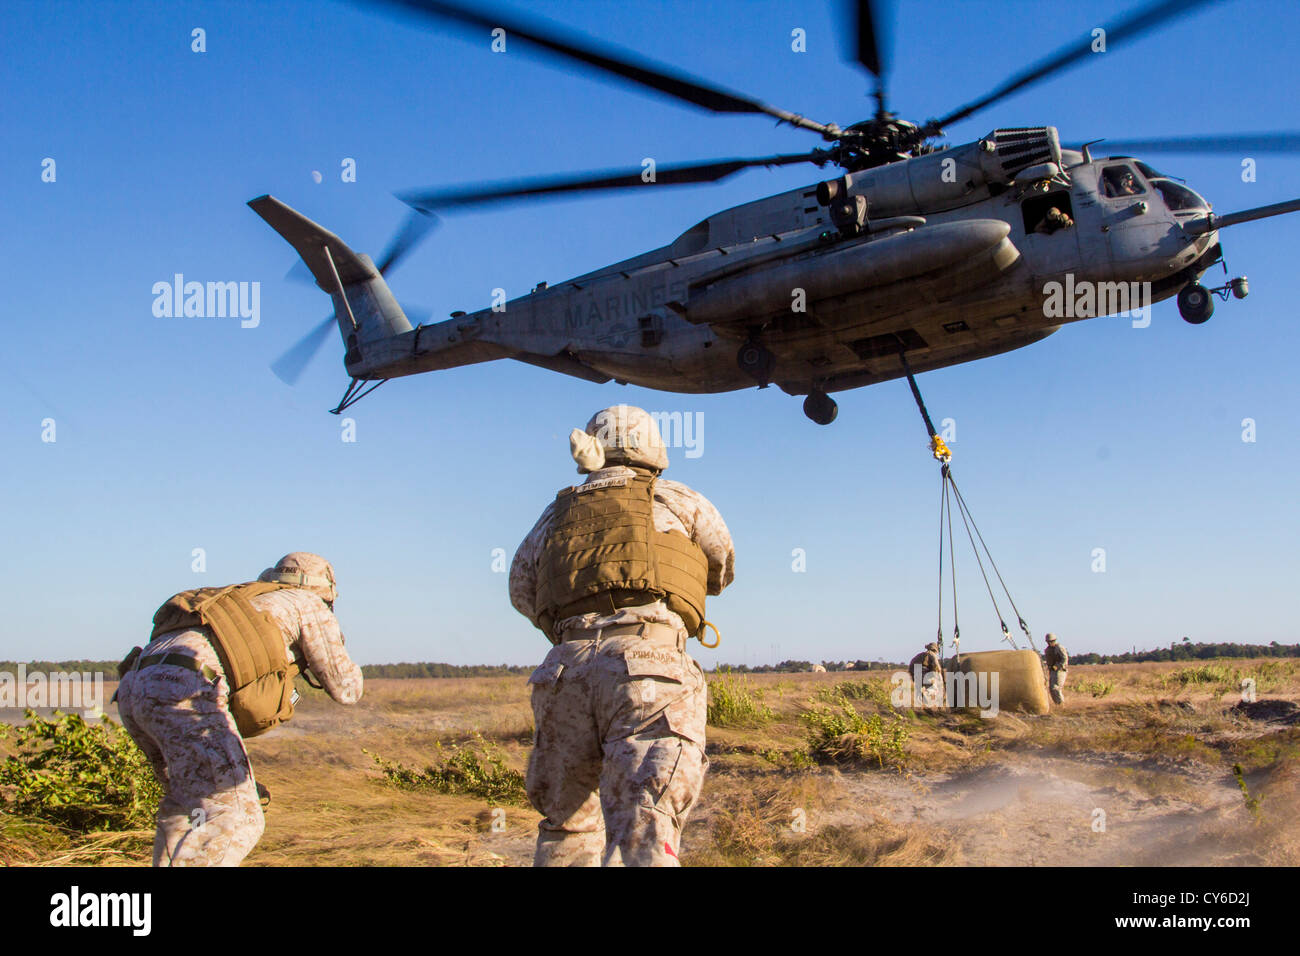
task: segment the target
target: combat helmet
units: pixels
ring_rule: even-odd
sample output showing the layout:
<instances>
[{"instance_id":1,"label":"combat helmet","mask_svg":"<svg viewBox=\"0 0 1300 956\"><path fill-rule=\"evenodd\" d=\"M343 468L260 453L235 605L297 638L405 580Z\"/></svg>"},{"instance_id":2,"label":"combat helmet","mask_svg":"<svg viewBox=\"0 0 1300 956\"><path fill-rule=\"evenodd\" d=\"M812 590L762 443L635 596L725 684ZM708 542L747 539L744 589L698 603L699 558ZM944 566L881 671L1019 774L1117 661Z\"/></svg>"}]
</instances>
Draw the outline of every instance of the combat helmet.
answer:
<instances>
[{"instance_id":1,"label":"combat helmet","mask_svg":"<svg viewBox=\"0 0 1300 956\"><path fill-rule=\"evenodd\" d=\"M570 436L571 454L578 466L579 473L588 473L610 465L623 465L661 472L668 467L667 451L657 424L651 415L637 406L618 405L601 410L591 417L584 431L574 429Z\"/></svg>"},{"instance_id":2,"label":"combat helmet","mask_svg":"<svg viewBox=\"0 0 1300 956\"><path fill-rule=\"evenodd\" d=\"M321 556L308 552L292 552L279 559L274 566L263 571L259 576L258 581L288 584L311 591L319 596L332 609L337 596L334 572L331 564Z\"/></svg>"}]
</instances>

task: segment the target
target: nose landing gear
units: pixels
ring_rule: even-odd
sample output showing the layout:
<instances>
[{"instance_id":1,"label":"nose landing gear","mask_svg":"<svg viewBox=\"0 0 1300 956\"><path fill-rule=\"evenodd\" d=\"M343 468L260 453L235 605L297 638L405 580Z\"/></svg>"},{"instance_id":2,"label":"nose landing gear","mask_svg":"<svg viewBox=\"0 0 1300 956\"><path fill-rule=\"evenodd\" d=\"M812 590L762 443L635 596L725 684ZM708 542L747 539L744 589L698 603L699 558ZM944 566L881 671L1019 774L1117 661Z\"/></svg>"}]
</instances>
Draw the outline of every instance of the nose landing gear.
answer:
<instances>
[{"instance_id":1,"label":"nose landing gear","mask_svg":"<svg viewBox=\"0 0 1300 956\"><path fill-rule=\"evenodd\" d=\"M803 406L804 414L815 423L821 425L829 425L836 419L838 412L838 404L822 390L815 390L810 392L804 402Z\"/></svg>"},{"instance_id":2,"label":"nose landing gear","mask_svg":"<svg viewBox=\"0 0 1300 956\"><path fill-rule=\"evenodd\" d=\"M1212 316L1214 311L1214 303L1213 296L1217 295L1225 303L1230 295L1238 299L1244 299L1249 293L1248 277L1243 276L1229 280L1225 285L1214 288L1208 288L1197 283L1188 284L1180 291L1177 297L1178 308L1183 319L1192 324L1202 324Z\"/></svg>"},{"instance_id":3,"label":"nose landing gear","mask_svg":"<svg viewBox=\"0 0 1300 956\"><path fill-rule=\"evenodd\" d=\"M1178 307L1181 317L1186 321L1192 324L1201 324L1205 322L1214 314L1214 301L1208 289L1200 284L1194 283L1186 286L1178 293L1177 300Z\"/></svg>"}]
</instances>

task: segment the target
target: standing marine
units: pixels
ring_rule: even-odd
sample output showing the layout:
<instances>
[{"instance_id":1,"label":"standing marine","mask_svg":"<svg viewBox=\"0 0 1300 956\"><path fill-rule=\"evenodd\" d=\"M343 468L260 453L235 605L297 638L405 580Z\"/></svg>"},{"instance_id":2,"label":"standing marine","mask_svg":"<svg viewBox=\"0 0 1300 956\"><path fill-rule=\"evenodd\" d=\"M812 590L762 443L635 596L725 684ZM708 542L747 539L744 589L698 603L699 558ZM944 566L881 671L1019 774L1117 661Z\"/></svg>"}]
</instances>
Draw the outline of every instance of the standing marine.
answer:
<instances>
[{"instance_id":1,"label":"standing marine","mask_svg":"<svg viewBox=\"0 0 1300 956\"><path fill-rule=\"evenodd\" d=\"M1056 704L1063 704L1063 691L1068 665L1068 655L1065 649L1058 641L1055 634L1050 633L1045 636L1046 644L1044 659L1049 671L1049 689L1052 701Z\"/></svg>"},{"instance_id":2,"label":"standing marine","mask_svg":"<svg viewBox=\"0 0 1300 956\"><path fill-rule=\"evenodd\" d=\"M159 808L153 852L153 866L237 866L258 842L266 826L259 794L244 741L291 719L298 695L293 685L296 674L313 675L330 697L341 704L354 704L363 693L361 669L349 658L333 608L337 593L332 565L318 555L294 551L261 574L257 582L188 591L172 596L157 612L148 646L136 649L120 664L121 682L116 696L122 725L146 755L165 792Z\"/></svg>"},{"instance_id":3,"label":"standing marine","mask_svg":"<svg viewBox=\"0 0 1300 956\"><path fill-rule=\"evenodd\" d=\"M931 642L909 662L909 671L915 683L918 679L918 667L919 669L919 685L925 706L942 706L946 699L942 663L939 656L940 649L937 642Z\"/></svg>"},{"instance_id":4,"label":"standing marine","mask_svg":"<svg viewBox=\"0 0 1300 956\"><path fill-rule=\"evenodd\" d=\"M707 688L702 670L686 651L688 637L702 635L706 595L718 595L734 578L734 548L727 527L715 506L690 487L659 477L669 462L657 425L643 409L621 405L598 412L583 430L570 433L570 452L586 482L561 490L517 549L510 575L511 603L555 645L530 678L536 742L528 764L527 793L541 815L534 863L539 866L677 866L682 825L701 792L708 761L705 755Z\"/></svg>"}]
</instances>

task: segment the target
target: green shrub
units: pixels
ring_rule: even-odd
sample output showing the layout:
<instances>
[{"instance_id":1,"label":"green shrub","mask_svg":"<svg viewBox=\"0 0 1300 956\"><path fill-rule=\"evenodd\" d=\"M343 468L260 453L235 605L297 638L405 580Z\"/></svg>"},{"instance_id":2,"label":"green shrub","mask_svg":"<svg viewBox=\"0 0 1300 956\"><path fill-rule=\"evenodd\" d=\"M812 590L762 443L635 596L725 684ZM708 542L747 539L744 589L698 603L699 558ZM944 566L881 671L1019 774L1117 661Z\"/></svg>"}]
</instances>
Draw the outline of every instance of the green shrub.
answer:
<instances>
[{"instance_id":1,"label":"green shrub","mask_svg":"<svg viewBox=\"0 0 1300 956\"><path fill-rule=\"evenodd\" d=\"M823 688L814 695L815 699L835 705L839 699L870 701L883 709L892 709L890 686L885 680L861 680L859 681L847 681L839 683L830 688Z\"/></svg>"},{"instance_id":2,"label":"green shrub","mask_svg":"<svg viewBox=\"0 0 1300 956\"><path fill-rule=\"evenodd\" d=\"M1219 685L1227 689L1234 689L1240 686L1241 672L1237 669L1225 664L1215 663L1207 663L1192 667L1175 669L1167 677L1168 682L1182 686L1195 685Z\"/></svg>"},{"instance_id":3,"label":"green shrub","mask_svg":"<svg viewBox=\"0 0 1300 956\"><path fill-rule=\"evenodd\" d=\"M1260 798L1251 794L1245 781L1243 769L1240 764L1235 764L1232 769L1237 784L1243 795L1246 807L1254 819L1256 823L1260 823Z\"/></svg>"},{"instance_id":4,"label":"green shrub","mask_svg":"<svg viewBox=\"0 0 1300 956\"><path fill-rule=\"evenodd\" d=\"M874 762L881 766L889 765L901 767L906 763L906 742L910 733L906 723L892 712L886 715L873 714L865 716L859 714L849 699L837 694L824 703L814 702L799 717L807 725L809 734L809 753L816 758L836 762L857 761Z\"/></svg>"},{"instance_id":5,"label":"green shrub","mask_svg":"<svg viewBox=\"0 0 1300 956\"><path fill-rule=\"evenodd\" d=\"M772 709L762 702L763 690L750 686L748 677L724 671L708 682L707 724L717 727L760 726L774 719L775 715Z\"/></svg>"},{"instance_id":6,"label":"green shrub","mask_svg":"<svg viewBox=\"0 0 1300 956\"><path fill-rule=\"evenodd\" d=\"M1256 665L1247 673L1241 676L1250 676L1256 679L1256 691L1264 693L1271 692L1279 689L1285 681L1296 672L1296 661L1287 661L1274 660L1262 662Z\"/></svg>"},{"instance_id":7,"label":"green shrub","mask_svg":"<svg viewBox=\"0 0 1300 956\"><path fill-rule=\"evenodd\" d=\"M80 833L150 829L163 792L145 755L122 728L106 717L90 725L80 715L56 712L48 720L27 709L27 724L14 727L0 724L0 737L13 736L18 751L0 763L0 788L5 810L25 818L44 821Z\"/></svg>"},{"instance_id":8,"label":"green shrub","mask_svg":"<svg viewBox=\"0 0 1300 956\"><path fill-rule=\"evenodd\" d=\"M507 767L500 748L476 734L472 742L464 745L436 743L438 761L420 771L363 750L372 757L389 783L402 789L411 790L430 789L443 793L467 794L484 798L491 806L500 803L527 805L524 774Z\"/></svg>"},{"instance_id":9,"label":"green shrub","mask_svg":"<svg viewBox=\"0 0 1300 956\"><path fill-rule=\"evenodd\" d=\"M762 758L783 771L792 772L800 772L812 769L816 766L816 762L805 749L798 749L784 750L776 748L772 748L761 753Z\"/></svg>"},{"instance_id":10,"label":"green shrub","mask_svg":"<svg viewBox=\"0 0 1300 956\"><path fill-rule=\"evenodd\" d=\"M1110 694L1116 688L1116 683L1112 680L1104 678L1087 681L1081 681L1076 685L1079 692L1091 694L1093 698L1101 698Z\"/></svg>"}]
</instances>

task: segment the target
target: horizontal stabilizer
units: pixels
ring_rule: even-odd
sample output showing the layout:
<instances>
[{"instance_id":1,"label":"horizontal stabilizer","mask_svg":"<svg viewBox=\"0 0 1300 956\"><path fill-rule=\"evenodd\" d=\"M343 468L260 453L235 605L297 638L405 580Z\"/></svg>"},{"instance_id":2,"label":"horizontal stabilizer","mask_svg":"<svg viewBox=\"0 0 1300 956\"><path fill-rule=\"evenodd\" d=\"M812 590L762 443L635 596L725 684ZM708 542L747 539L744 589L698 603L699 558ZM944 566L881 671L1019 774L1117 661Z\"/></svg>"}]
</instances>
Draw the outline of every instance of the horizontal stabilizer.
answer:
<instances>
[{"instance_id":1,"label":"horizontal stabilizer","mask_svg":"<svg viewBox=\"0 0 1300 956\"><path fill-rule=\"evenodd\" d=\"M266 194L248 202L249 206L277 232L292 245L311 272L318 286L332 294L336 288L334 273L330 266L331 259L344 286L376 278L380 276L369 257L354 252L334 234L273 197ZM329 256L324 251L328 246Z\"/></svg>"}]
</instances>

